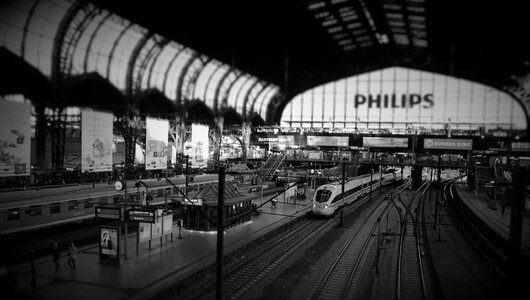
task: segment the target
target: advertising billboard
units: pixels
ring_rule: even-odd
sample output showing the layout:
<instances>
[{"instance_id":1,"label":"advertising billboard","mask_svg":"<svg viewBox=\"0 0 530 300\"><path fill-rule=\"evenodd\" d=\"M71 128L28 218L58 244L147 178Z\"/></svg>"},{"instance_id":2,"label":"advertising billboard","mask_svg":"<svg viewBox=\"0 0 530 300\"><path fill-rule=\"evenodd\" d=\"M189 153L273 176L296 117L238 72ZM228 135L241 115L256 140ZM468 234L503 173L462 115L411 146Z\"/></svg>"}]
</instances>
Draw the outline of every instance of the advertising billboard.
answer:
<instances>
[{"instance_id":1,"label":"advertising billboard","mask_svg":"<svg viewBox=\"0 0 530 300\"><path fill-rule=\"evenodd\" d=\"M95 172L112 171L113 155L112 147L113 145L113 113L98 112L88 109L82 109L81 114L81 171Z\"/></svg>"},{"instance_id":2,"label":"advertising billboard","mask_svg":"<svg viewBox=\"0 0 530 300\"><path fill-rule=\"evenodd\" d=\"M28 104L15 102L4 100L0 100L0 176L30 175L30 151L31 153L30 142L31 138L30 133L30 122L31 106Z\"/></svg>"},{"instance_id":3,"label":"advertising billboard","mask_svg":"<svg viewBox=\"0 0 530 300\"><path fill-rule=\"evenodd\" d=\"M145 166L146 170L167 169L168 140L169 124L167 120L159 120L151 118L146 118L146 149Z\"/></svg>"},{"instance_id":4,"label":"advertising billboard","mask_svg":"<svg viewBox=\"0 0 530 300\"><path fill-rule=\"evenodd\" d=\"M119 261L119 256L120 252L119 248L120 232L120 227L114 227L100 226L99 243L99 255L101 260Z\"/></svg>"},{"instance_id":5,"label":"advertising billboard","mask_svg":"<svg viewBox=\"0 0 530 300\"><path fill-rule=\"evenodd\" d=\"M408 148L408 138L385 137L363 137L363 147L368 147L389 148Z\"/></svg>"},{"instance_id":6,"label":"advertising billboard","mask_svg":"<svg viewBox=\"0 0 530 300\"><path fill-rule=\"evenodd\" d=\"M277 134L265 133L251 133L250 143L256 145L267 145L271 142L276 143L278 142L278 136Z\"/></svg>"},{"instance_id":7,"label":"advertising billboard","mask_svg":"<svg viewBox=\"0 0 530 300\"><path fill-rule=\"evenodd\" d=\"M164 235L169 234L173 231L173 214L171 213L169 213L163 216L163 233Z\"/></svg>"},{"instance_id":8,"label":"advertising billboard","mask_svg":"<svg viewBox=\"0 0 530 300\"><path fill-rule=\"evenodd\" d=\"M190 163L192 167L206 167L208 162L209 154L209 127L206 125L196 124L192 124L192 147L190 157Z\"/></svg>"},{"instance_id":9,"label":"advertising billboard","mask_svg":"<svg viewBox=\"0 0 530 300\"><path fill-rule=\"evenodd\" d=\"M138 228L139 234L138 239L139 243L142 243L151 239L151 223L139 222L138 224L139 230Z\"/></svg>"},{"instance_id":10,"label":"advertising billboard","mask_svg":"<svg viewBox=\"0 0 530 300\"><path fill-rule=\"evenodd\" d=\"M472 150L472 146L473 142L471 139L448 139L428 138L424 138L424 149L434 149L457 150Z\"/></svg>"},{"instance_id":11,"label":"advertising billboard","mask_svg":"<svg viewBox=\"0 0 530 300\"><path fill-rule=\"evenodd\" d=\"M348 146L349 144L349 136L322 136L308 135L307 138L307 146Z\"/></svg>"},{"instance_id":12,"label":"advertising billboard","mask_svg":"<svg viewBox=\"0 0 530 300\"><path fill-rule=\"evenodd\" d=\"M278 145L280 149L284 149L289 148L296 146L295 139L294 135L278 135Z\"/></svg>"}]
</instances>

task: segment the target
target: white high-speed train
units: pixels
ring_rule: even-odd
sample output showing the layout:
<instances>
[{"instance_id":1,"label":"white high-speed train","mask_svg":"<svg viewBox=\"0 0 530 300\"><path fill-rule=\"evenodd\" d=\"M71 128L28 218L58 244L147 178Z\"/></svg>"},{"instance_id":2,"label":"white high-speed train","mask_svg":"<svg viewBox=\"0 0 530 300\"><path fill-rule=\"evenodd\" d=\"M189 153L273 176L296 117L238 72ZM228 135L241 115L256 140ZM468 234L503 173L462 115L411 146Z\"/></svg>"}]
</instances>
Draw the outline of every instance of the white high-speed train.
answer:
<instances>
[{"instance_id":1,"label":"white high-speed train","mask_svg":"<svg viewBox=\"0 0 530 300\"><path fill-rule=\"evenodd\" d=\"M344 188L344 197L342 194L342 183L330 184L326 184L318 187L313 196L313 214L323 216L330 216L341 207L356 201L366 194L370 193L370 186L373 186L371 190L375 190L381 180L382 180L382 185L386 185L396 181L400 176L398 171L394 169L389 169L381 175L379 172L375 173L371 176L367 175L356 177L346 182Z\"/></svg>"}]
</instances>

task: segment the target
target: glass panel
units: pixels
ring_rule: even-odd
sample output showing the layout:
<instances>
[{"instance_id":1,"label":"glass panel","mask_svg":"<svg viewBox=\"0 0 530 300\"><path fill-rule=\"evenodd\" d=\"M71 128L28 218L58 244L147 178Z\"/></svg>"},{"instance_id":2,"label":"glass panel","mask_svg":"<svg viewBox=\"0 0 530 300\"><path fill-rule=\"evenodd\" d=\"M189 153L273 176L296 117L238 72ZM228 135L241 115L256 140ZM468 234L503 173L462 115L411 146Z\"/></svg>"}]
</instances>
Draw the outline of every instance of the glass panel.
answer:
<instances>
[{"instance_id":1,"label":"glass panel","mask_svg":"<svg viewBox=\"0 0 530 300\"><path fill-rule=\"evenodd\" d=\"M219 97L218 102L218 109L229 106L228 105L228 99L229 95L228 95L231 90L232 84L234 81L238 80L240 76L239 75L240 73L236 71L229 73L227 77L225 77L225 78L221 84L218 97Z\"/></svg>"},{"instance_id":2,"label":"glass panel","mask_svg":"<svg viewBox=\"0 0 530 300\"><path fill-rule=\"evenodd\" d=\"M141 77L136 79L141 81L141 89L144 90L151 88L150 81L152 65L156 63L156 60L161 50L160 45L162 37L155 35L149 39L142 49L141 53L136 61L135 72L136 76Z\"/></svg>"},{"instance_id":3,"label":"glass panel","mask_svg":"<svg viewBox=\"0 0 530 300\"><path fill-rule=\"evenodd\" d=\"M56 203L51 203L50 206L50 214L53 214L60 213L61 209L60 203L58 202Z\"/></svg>"},{"instance_id":4,"label":"glass panel","mask_svg":"<svg viewBox=\"0 0 530 300\"><path fill-rule=\"evenodd\" d=\"M30 64L47 76L51 76L51 59L53 48L54 39L60 22L68 9L73 4L62 1L42 1L38 2L28 24L24 52L22 54L23 36L23 31L31 9L34 3L33 1L12 1L8 4L4 4L2 9L0 9L0 45L4 46L15 54L20 55Z\"/></svg>"},{"instance_id":5,"label":"glass panel","mask_svg":"<svg viewBox=\"0 0 530 300\"><path fill-rule=\"evenodd\" d=\"M262 103L260 104L258 112L263 119L266 120L267 105L268 105L272 97L277 93L278 89L277 87L273 86L272 85L266 93L265 92L262 99Z\"/></svg>"},{"instance_id":6,"label":"glass panel","mask_svg":"<svg viewBox=\"0 0 530 300\"><path fill-rule=\"evenodd\" d=\"M263 90L265 86L263 82L261 81L259 81L252 89L249 94L246 105L245 110L248 117L252 104Z\"/></svg>"},{"instance_id":7,"label":"glass panel","mask_svg":"<svg viewBox=\"0 0 530 300\"><path fill-rule=\"evenodd\" d=\"M8 221L20 220L20 208L15 208L13 209L8 209Z\"/></svg>"},{"instance_id":8,"label":"glass panel","mask_svg":"<svg viewBox=\"0 0 530 300\"><path fill-rule=\"evenodd\" d=\"M68 209L71 210L75 210L79 209L79 202L76 200L70 200L72 201L68 201Z\"/></svg>"},{"instance_id":9,"label":"glass panel","mask_svg":"<svg viewBox=\"0 0 530 300\"><path fill-rule=\"evenodd\" d=\"M192 54L191 50L186 48L179 52L177 56L167 73L166 79L166 87L165 94L171 99L177 99L177 87L180 74L187 61L191 58Z\"/></svg>"},{"instance_id":10,"label":"glass panel","mask_svg":"<svg viewBox=\"0 0 530 300\"><path fill-rule=\"evenodd\" d=\"M150 86L159 90L163 92L170 99L175 99L173 95L169 95L164 87L164 84L167 83L166 73L170 67L173 60L177 54L183 47L175 43L168 43L163 49L156 60L152 69Z\"/></svg>"},{"instance_id":11,"label":"glass panel","mask_svg":"<svg viewBox=\"0 0 530 300\"><path fill-rule=\"evenodd\" d=\"M89 24L88 24L76 45L75 49L73 49L72 60L72 67L70 71L72 75L85 73L84 66L86 54L91 49L88 49L89 44L93 35L96 31L98 29L99 23L103 20L104 16L102 15L98 15L91 19ZM92 56L91 52L88 56ZM73 28L69 30L74 30Z\"/></svg>"},{"instance_id":12,"label":"glass panel","mask_svg":"<svg viewBox=\"0 0 530 300\"><path fill-rule=\"evenodd\" d=\"M12 52L18 55L21 55L21 50L23 33L23 29L26 21L29 16L29 12L33 4L29 1L10 1L9 3L3 4L3 9L0 9L0 45L5 47Z\"/></svg>"},{"instance_id":13,"label":"glass panel","mask_svg":"<svg viewBox=\"0 0 530 300\"><path fill-rule=\"evenodd\" d=\"M212 59L201 71L197 79L195 87L192 98L195 99L199 99L206 103L206 96L205 98L206 91L206 87L212 75L221 65L221 63Z\"/></svg>"},{"instance_id":14,"label":"glass panel","mask_svg":"<svg viewBox=\"0 0 530 300\"><path fill-rule=\"evenodd\" d=\"M246 97L248 96L249 90L256 82L257 80L254 76L249 76L248 78L243 84L238 92L236 96L236 103L235 107L236 111L242 115L243 115L243 107Z\"/></svg>"},{"instance_id":15,"label":"glass panel","mask_svg":"<svg viewBox=\"0 0 530 300\"><path fill-rule=\"evenodd\" d=\"M230 67L226 65L222 65L218 68L217 68L211 76L207 84L205 94L205 102L207 106L213 108L215 101L215 94L219 86L221 80L226 74L230 69Z\"/></svg>"},{"instance_id":16,"label":"glass panel","mask_svg":"<svg viewBox=\"0 0 530 300\"><path fill-rule=\"evenodd\" d=\"M182 85L182 94L184 97L184 99L193 99L193 93L195 86L196 82L196 78L200 73L203 70L205 62L206 62L204 58L198 55L193 61L187 70L186 74L184 74Z\"/></svg>"},{"instance_id":17,"label":"glass panel","mask_svg":"<svg viewBox=\"0 0 530 300\"><path fill-rule=\"evenodd\" d=\"M228 94L228 106L233 108L235 109L236 107L238 98L237 97L242 87L250 78L249 74L244 74L238 78L233 84L230 88L230 90Z\"/></svg>"},{"instance_id":18,"label":"glass panel","mask_svg":"<svg viewBox=\"0 0 530 300\"><path fill-rule=\"evenodd\" d=\"M140 40L145 33L145 30L137 28L133 26L127 30L119 40L114 51L112 59L110 68L109 81L115 85L119 90L125 91L126 83L126 77L128 64L133 51L136 45Z\"/></svg>"},{"instance_id":19,"label":"glass panel","mask_svg":"<svg viewBox=\"0 0 530 300\"><path fill-rule=\"evenodd\" d=\"M98 72L101 76L106 76L111 51L114 43L121 33L125 28L126 24L116 22L113 18L107 18L104 22L99 30L93 40L91 50L90 48L91 55L89 55L87 63L87 72Z\"/></svg>"}]
</instances>

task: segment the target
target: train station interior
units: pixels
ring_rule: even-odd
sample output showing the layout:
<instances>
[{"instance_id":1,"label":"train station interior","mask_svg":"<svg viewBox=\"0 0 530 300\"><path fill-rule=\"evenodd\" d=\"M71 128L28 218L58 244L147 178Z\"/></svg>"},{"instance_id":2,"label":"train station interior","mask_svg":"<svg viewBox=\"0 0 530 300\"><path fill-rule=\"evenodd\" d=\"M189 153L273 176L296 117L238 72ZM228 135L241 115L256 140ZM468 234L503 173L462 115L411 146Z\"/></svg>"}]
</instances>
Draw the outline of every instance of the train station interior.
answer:
<instances>
[{"instance_id":1,"label":"train station interior","mask_svg":"<svg viewBox=\"0 0 530 300\"><path fill-rule=\"evenodd\" d=\"M164 281L203 278L215 273L215 237L224 231L228 266L251 247L241 245L246 238L264 241L316 207L316 192L320 186L345 182L347 178L360 178L359 199L381 193L384 177L420 190L425 181L437 182L436 195L446 193L440 186L454 179L460 199L481 199L483 215L502 223L509 254L507 275L512 281L514 261L529 260L530 211L530 46L526 40L530 23L523 3L499 4L480 1L386 0L191 1L7 0L0 5L0 241L14 245L0 251L2 287L29 299L69 299L59 295L70 283L67 274L47 273L39 278L38 269L53 263L48 253L54 239L66 254L69 242L76 241L80 257L93 257L92 275L73 281L89 283L85 295L101 295L108 287L97 288L104 276L114 286L113 279L98 273L113 267L108 273L126 283L110 292L108 299L153 299L193 295ZM159 260L149 266L150 252L164 249L175 250L175 271ZM144 272L155 268L155 286L124 274L140 266ZM90 249L105 236L113 237L118 249ZM197 259L194 268L177 260L176 255ZM343 190L339 200L354 194Z\"/></svg>"}]
</instances>

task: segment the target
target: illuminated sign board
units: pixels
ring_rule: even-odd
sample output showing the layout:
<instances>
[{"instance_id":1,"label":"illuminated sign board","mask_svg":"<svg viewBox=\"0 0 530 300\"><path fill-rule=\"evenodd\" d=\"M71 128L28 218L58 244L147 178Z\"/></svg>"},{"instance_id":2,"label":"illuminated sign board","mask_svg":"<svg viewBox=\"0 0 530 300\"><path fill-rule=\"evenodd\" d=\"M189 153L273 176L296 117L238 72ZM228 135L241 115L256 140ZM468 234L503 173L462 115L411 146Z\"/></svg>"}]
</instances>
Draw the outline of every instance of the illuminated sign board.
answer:
<instances>
[{"instance_id":1,"label":"illuminated sign board","mask_svg":"<svg viewBox=\"0 0 530 300\"><path fill-rule=\"evenodd\" d=\"M295 146L295 139L294 135L278 135L277 142L278 142L278 146L283 149Z\"/></svg>"},{"instance_id":2,"label":"illuminated sign board","mask_svg":"<svg viewBox=\"0 0 530 300\"><path fill-rule=\"evenodd\" d=\"M392 148L408 148L408 138L385 137L363 137L363 146L366 147L371 147Z\"/></svg>"},{"instance_id":3,"label":"illuminated sign board","mask_svg":"<svg viewBox=\"0 0 530 300\"><path fill-rule=\"evenodd\" d=\"M127 212L127 216L129 221L143 222L150 223L155 223L156 219L156 210L152 209L129 209Z\"/></svg>"},{"instance_id":4,"label":"illuminated sign board","mask_svg":"<svg viewBox=\"0 0 530 300\"><path fill-rule=\"evenodd\" d=\"M95 207L95 214L96 218L102 219L121 220L121 208L117 207Z\"/></svg>"},{"instance_id":5,"label":"illuminated sign board","mask_svg":"<svg viewBox=\"0 0 530 300\"><path fill-rule=\"evenodd\" d=\"M489 141L489 150L498 151L509 151L509 143L508 141L498 140L491 140L493 141Z\"/></svg>"},{"instance_id":6,"label":"illuminated sign board","mask_svg":"<svg viewBox=\"0 0 530 300\"><path fill-rule=\"evenodd\" d=\"M120 227L114 227L100 226L99 243L99 252L100 260L113 261L119 261L119 257L120 251L119 247L120 235Z\"/></svg>"},{"instance_id":7,"label":"illuminated sign board","mask_svg":"<svg viewBox=\"0 0 530 300\"><path fill-rule=\"evenodd\" d=\"M253 144L269 144L269 142L278 142L278 136L277 134L259 133L252 133L250 137L250 142Z\"/></svg>"},{"instance_id":8,"label":"illuminated sign board","mask_svg":"<svg viewBox=\"0 0 530 300\"><path fill-rule=\"evenodd\" d=\"M307 138L307 145L310 146L348 146L349 144L349 136L318 136L308 135Z\"/></svg>"},{"instance_id":9,"label":"illuminated sign board","mask_svg":"<svg viewBox=\"0 0 530 300\"><path fill-rule=\"evenodd\" d=\"M471 150L473 144L471 139L446 139L428 138L424 138L424 149L435 149L458 150Z\"/></svg>"},{"instance_id":10,"label":"illuminated sign board","mask_svg":"<svg viewBox=\"0 0 530 300\"><path fill-rule=\"evenodd\" d=\"M190 164L194 167L199 167L206 166L209 156L209 127L206 125L196 124L192 124L192 132L191 136L192 146L190 156Z\"/></svg>"},{"instance_id":11,"label":"illuminated sign board","mask_svg":"<svg viewBox=\"0 0 530 300\"><path fill-rule=\"evenodd\" d=\"M519 152L530 152L530 142L511 142L511 147L512 151Z\"/></svg>"},{"instance_id":12,"label":"illuminated sign board","mask_svg":"<svg viewBox=\"0 0 530 300\"><path fill-rule=\"evenodd\" d=\"M356 109L362 106L368 106L368 108L390 108L394 109L399 108L405 109L406 108L411 108L415 106L420 106L424 109L430 108L434 106L434 96L432 93L422 94L394 94L368 94L370 95L356 94L354 97L354 105Z\"/></svg>"}]
</instances>

